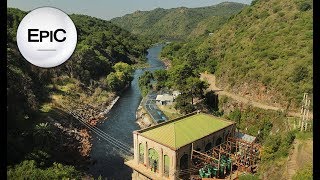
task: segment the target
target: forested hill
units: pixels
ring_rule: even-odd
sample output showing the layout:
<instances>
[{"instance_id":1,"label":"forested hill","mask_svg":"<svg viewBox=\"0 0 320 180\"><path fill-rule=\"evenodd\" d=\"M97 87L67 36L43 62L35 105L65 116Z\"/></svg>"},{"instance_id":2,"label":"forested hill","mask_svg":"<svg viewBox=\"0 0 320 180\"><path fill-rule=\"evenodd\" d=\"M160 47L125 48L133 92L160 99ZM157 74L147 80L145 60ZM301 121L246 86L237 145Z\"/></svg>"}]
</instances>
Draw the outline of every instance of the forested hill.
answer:
<instances>
[{"instance_id":1,"label":"forested hill","mask_svg":"<svg viewBox=\"0 0 320 180\"><path fill-rule=\"evenodd\" d=\"M128 14L122 17L118 17L111 20L111 22L135 34L144 35L150 38L159 40L168 39L184 39L191 36L190 35L192 32L192 37L206 33L215 31L219 27L232 15L237 13L246 6L245 4L229 2L225 2L217 5L205 7L195 8L189 8L183 7L168 9L157 8L153 10L149 11L137 11L131 14ZM196 28L196 32L193 32ZM210 19L208 22L208 18ZM204 21L204 23L200 22Z\"/></svg>"},{"instance_id":2,"label":"forested hill","mask_svg":"<svg viewBox=\"0 0 320 180\"><path fill-rule=\"evenodd\" d=\"M27 13L16 8L7 8L7 103L7 125L8 136L7 141L8 165L14 165L26 160L35 160L22 163L14 168L8 168L8 178L13 179L24 177L28 179L40 179L47 178L51 179L76 178L79 173L72 167L65 167L59 164L51 164L54 162L76 166L76 168L83 167L88 151L88 144L81 144L86 136L86 129L73 130L80 127L67 114L66 110L59 106L80 108L84 105L92 106L94 111L105 108L114 97L119 92L131 82L133 70L130 65L145 62L145 56L150 43L118 27L107 21L83 15L70 15L78 31L78 43L75 51L68 61L58 67L46 69L33 66L22 57L16 45L16 33L19 23ZM65 129L61 130L53 125L55 120ZM42 169L35 169L38 165ZM73 135L71 131L78 133Z\"/></svg>"},{"instance_id":3,"label":"forested hill","mask_svg":"<svg viewBox=\"0 0 320 180\"><path fill-rule=\"evenodd\" d=\"M302 100L304 91L312 95L313 89L312 81L313 77L312 60L313 47L312 12L313 2L309 0L254 0L251 6L246 7L210 36L202 37L185 44L181 43L173 43L164 48L162 56L173 60L173 65L180 64L188 58L195 58L191 62L197 62L197 66L203 71L207 70L213 73L217 76L217 82L220 87L238 94L269 104L298 109ZM192 57L187 55L192 53Z\"/></svg>"}]
</instances>

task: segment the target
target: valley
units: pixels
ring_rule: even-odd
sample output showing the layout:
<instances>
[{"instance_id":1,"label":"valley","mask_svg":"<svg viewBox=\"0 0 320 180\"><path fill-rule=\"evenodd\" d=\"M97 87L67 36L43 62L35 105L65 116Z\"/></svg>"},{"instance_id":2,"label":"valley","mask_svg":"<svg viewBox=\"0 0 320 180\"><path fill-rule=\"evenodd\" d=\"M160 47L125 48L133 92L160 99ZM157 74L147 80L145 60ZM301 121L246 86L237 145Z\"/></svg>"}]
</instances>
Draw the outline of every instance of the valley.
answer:
<instances>
[{"instance_id":1,"label":"valley","mask_svg":"<svg viewBox=\"0 0 320 180\"><path fill-rule=\"evenodd\" d=\"M225 2L211 6L194 8L180 7L168 9L158 8L148 11L139 10L107 21L86 15L76 14L69 15L78 29L78 43L75 51L68 61L60 66L48 69L38 68L26 62L19 52L16 43L16 33L19 23L27 12L14 8L7 8L7 67L8 75L7 94L8 98L7 111L8 136L7 140L8 166L7 175L9 179L20 179L24 177L32 179L134 179L136 172L125 164L133 159L144 162L144 168L153 163L152 170L148 169L147 174L168 171L168 164L161 169L156 169L156 151L147 156L141 157L143 153L150 152L144 149L147 143L137 149L137 142L132 140L134 131L145 128L161 127L160 122L143 122L143 116L151 116L144 108L142 100L152 91L157 93L153 99L155 107L149 106L150 110L166 117L163 124L174 124L168 126L174 135L187 135L193 138L193 128L183 129L176 134L174 122L181 117L188 117L193 113L202 113L233 123L236 130L254 137L261 148L257 169L253 174L240 174L238 179L312 179L312 163L299 163L313 160L313 56L313 28L313 2L309 0L254 0L250 5L233 2ZM302 116L301 109L306 92L311 101L310 106L304 106L309 112L304 131L300 131ZM195 174L191 168L173 172L177 175L166 174L169 178L183 177L179 173L199 176L198 168ZM173 99L160 102L156 98L157 94L168 96ZM170 166L181 168L187 167L191 162L177 165L175 161ZM210 138L210 149L221 144L216 142ZM179 92L177 96L173 98L173 91ZM222 137L227 140L224 132Z\"/></svg>"}]
</instances>

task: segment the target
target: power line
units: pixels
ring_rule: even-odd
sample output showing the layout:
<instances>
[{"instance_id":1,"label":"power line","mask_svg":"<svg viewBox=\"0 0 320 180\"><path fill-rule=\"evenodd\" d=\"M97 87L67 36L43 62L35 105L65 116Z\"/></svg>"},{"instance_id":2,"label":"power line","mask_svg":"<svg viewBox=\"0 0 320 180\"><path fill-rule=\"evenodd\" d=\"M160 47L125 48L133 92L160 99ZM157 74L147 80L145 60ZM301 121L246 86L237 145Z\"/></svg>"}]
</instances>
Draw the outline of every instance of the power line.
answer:
<instances>
[{"instance_id":1,"label":"power line","mask_svg":"<svg viewBox=\"0 0 320 180\"><path fill-rule=\"evenodd\" d=\"M81 119L82 122L84 122L93 128L95 128L95 129L111 139L117 142L125 147L129 149L130 149L132 148L128 145L122 142L111 136L105 132L100 129L96 127L91 125L84 120L83 118L79 117L76 115L74 115ZM74 112L70 112L72 113L76 114Z\"/></svg>"},{"instance_id":2,"label":"power line","mask_svg":"<svg viewBox=\"0 0 320 180\"><path fill-rule=\"evenodd\" d=\"M99 128L94 128L94 126L92 126L85 122L81 120L78 120L88 128L90 129L98 135L104 139L116 145L121 148L126 150L127 151L132 151L128 149L131 149L127 147L120 144L119 141L115 141L104 134L106 134L107 133L102 133L97 130Z\"/></svg>"},{"instance_id":3,"label":"power line","mask_svg":"<svg viewBox=\"0 0 320 180\"><path fill-rule=\"evenodd\" d=\"M107 141L114 146L127 153L133 155L133 153L130 146L127 145L116 139L98 128L93 126L88 123L82 118L76 115L76 113L69 111L72 116L79 121L89 129L96 133L99 136L103 139Z\"/></svg>"},{"instance_id":4,"label":"power line","mask_svg":"<svg viewBox=\"0 0 320 180\"><path fill-rule=\"evenodd\" d=\"M96 133L98 135L103 139L107 141L116 147L123 151L127 153L132 154L131 150L129 150L126 148L122 146L118 143L113 141L110 139L109 139L101 133L96 130L92 127L81 120L78 120L89 129Z\"/></svg>"}]
</instances>

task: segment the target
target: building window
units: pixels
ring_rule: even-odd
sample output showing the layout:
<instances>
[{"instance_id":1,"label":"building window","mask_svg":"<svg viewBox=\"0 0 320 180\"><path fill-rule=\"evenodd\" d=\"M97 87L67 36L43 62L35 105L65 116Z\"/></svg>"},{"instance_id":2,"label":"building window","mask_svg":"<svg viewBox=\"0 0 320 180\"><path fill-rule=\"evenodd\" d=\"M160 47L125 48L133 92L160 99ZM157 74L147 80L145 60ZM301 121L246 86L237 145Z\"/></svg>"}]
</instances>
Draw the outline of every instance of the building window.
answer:
<instances>
[{"instance_id":1,"label":"building window","mask_svg":"<svg viewBox=\"0 0 320 180\"><path fill-rule=\"evenodd\" d=\"M156 150L152 148L151 148L147 151L149 152L148 156L149 162L149 166L153 172L159 172L158 164L159 160L159 156Z\"/></svg>"},{"instance_id":2,"label":"building window","mask_svg":"<svg viewBox=\"0 0 320 180\"><path fill-rule=\"evenodd\" d=\"M139 163L144 163L144 147L142 143L139 143Z\"/></svg>"},{"instance_id":3,"label":"building window","mask_svg":"<svg viewBox=\"0 0 320 180\"><path fill-rule=\"evenodd\" d=\"M170 163L170 159L168 155L164 155L164 175L167 177L169 177L169 173Z\"/></svg>"}]
</instances>

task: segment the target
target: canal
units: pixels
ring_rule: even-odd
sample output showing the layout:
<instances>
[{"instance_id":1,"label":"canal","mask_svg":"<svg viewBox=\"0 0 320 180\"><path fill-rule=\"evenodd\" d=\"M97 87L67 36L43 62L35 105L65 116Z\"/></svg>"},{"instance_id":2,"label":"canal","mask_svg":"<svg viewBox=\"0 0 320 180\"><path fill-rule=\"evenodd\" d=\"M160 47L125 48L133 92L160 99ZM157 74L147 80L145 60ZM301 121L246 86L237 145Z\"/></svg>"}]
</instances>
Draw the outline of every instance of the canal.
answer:
<instances>
[{"instance_id":1,"label":"canal","mask_svg":"<svg viewBox=\"0 0 320 180\"><path fill-rule=\"evenodd\" d=\"M133 140L132 131L139 129L139 127L136 123L136 111L142 99L138 84L138 78L146 71L153 71L159 69L164 69L165 67L164 63L158 58L162 49L163 45L155 45L148 50L147 60L150 66L147 68L141 69L137 69L134 74L134 78L128 89L124 91L117 103L113 107L107 116L107 120L97 125L97 127L120 141L132 147L133 145ZM100 138L96 134L92 134L92 148L90 156L94 163L89 168L89 173L93 175L96 179L100 175L105 178L112 179L131 179L132 170L124 165L124 160L123 155L119 149L106 141Z\"/></svg>"}]
</instances>

